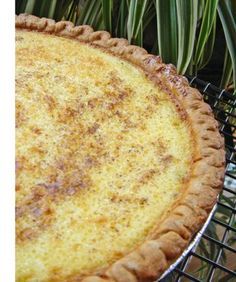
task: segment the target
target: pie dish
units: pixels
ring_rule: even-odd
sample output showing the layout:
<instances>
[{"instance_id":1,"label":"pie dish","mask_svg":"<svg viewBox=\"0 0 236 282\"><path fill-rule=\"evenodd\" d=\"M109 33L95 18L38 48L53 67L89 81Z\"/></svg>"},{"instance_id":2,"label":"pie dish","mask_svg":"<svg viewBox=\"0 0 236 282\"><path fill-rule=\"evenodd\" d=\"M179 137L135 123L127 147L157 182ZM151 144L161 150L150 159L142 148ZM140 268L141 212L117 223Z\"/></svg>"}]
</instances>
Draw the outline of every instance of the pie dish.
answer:
<instances>
[{"instance_id":1,"label":"pie dish","mask_svg":"<svg viewBox=\"0 0 236 282\"><path fill-rule=\"evenodd\" d=\"M94 31L90 26L75 26L69 22L62 21L56 23L49 19L22 14L16 17L16 281L49 281L118 282L155 281L177 259L203 224L215 203L223 182L225 161L224 142L218 131L218 125L209 106L203 102L201 95L196 89L191 88L185 78L177 74L174 66L163 64L160 57L149 54L142 48L130 45L125 39L112 38L106 31Z\"/></svg>"}]
</instances>

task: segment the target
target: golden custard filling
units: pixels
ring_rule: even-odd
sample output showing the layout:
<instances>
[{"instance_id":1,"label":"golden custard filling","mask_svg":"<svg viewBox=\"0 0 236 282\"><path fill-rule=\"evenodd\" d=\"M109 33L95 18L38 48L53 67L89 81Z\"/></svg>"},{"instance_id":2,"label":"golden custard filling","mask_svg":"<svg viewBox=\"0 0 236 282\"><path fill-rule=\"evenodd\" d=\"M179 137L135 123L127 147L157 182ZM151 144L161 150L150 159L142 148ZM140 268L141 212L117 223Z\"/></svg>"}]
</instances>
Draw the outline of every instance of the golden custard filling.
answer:
<instances>
[{"instance_id":1,"label":"golden custard filling","mask_svg":"<svg viewBox=\"0 0 236 282\"><path fill-rule=\"evenodd\" d=\"M94 47L73 40L35 32L17 31L16 36L16 227L16 281L61 281L74 275L79 277L96 271L109 265L141 244L181 193L190 174L193 155L193 143L191 129L187 120L183 120L169 95L161 91L148 79L143 72L132 64Z\"/></svg>"}]
</instances>

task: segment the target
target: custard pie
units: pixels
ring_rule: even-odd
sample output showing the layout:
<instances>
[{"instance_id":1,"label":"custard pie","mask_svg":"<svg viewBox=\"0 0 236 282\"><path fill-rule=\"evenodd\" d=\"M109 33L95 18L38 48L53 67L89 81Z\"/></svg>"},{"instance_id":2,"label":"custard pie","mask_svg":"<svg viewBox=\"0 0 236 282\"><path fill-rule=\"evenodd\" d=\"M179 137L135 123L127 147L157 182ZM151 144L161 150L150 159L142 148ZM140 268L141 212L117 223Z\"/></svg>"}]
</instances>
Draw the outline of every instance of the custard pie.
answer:
<instances>
[{"instance_id":1,"label":"custard pie","mask_svg":"<svg viewBox=\"0 0 236 282\"><path fill-rule=\"evenodd\" d=\"M177 259L203 224L215 203L223 182L225 161L224 142L218 131L218 125L209 106L204 103L199 92L189 86L187 79L177 74L174 66L164 64L159 57L149 54L142 48L130 45L125 39L111 38L110 34L104 31L94 32L90 26L75 26L69 22L62 21L57 23L49 19L22 14L16 17L16 282L27 282L79 281L88 282L121 282L154 281Z\"/></svg>"}]
</instances>

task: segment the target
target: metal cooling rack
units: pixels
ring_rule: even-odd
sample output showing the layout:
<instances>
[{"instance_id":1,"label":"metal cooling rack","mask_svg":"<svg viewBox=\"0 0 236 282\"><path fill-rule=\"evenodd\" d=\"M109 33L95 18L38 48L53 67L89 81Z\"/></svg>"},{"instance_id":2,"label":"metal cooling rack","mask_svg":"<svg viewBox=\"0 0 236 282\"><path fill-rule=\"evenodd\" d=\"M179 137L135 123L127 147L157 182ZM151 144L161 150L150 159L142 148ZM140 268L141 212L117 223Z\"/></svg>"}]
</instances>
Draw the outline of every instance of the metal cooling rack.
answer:
<instances>
[{"instance_id":1,"label":"metal cooling rack","mask_svg":"<svg viewBox=\"0 0 236 282\"><path fill-rule=\"evenodd\" d=\"M226 173L223 190L218 200L216 209L208 226L202 236L200 241L188 254L185 258L168 276L161 280L161 282L179 281L207 281L216 282L236 281L236 141L236 97L229 93L199 79L196 77L192 78L188 78L191 86L197 88L202 94L205 100L212 108L216 119L219 121L221 134L225 137L226 157L227 164L226 169Z\"/></svg>"}]
</instances>

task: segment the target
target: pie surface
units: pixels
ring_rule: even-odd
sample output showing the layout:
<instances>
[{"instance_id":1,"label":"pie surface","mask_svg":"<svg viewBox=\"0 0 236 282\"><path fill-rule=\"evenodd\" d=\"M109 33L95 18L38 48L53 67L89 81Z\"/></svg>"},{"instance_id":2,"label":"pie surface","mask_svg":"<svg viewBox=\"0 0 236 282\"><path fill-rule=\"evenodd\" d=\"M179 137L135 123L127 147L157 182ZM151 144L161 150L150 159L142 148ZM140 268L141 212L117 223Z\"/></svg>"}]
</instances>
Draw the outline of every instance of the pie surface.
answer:
<instances>
[{"instance_id":1,"label":"pie surface","mask_svg":"<svg viewBox=\"0 0 236 282\"><path fill-rule=\"evenodd\" d=\"M187 111L175 95L171 95L148 78L144 70L130 62L105 50L80 41L25 29L17 29L16 34L16 270L16 281L79 281L87 276L101 273L118 261L130 254L155 234L157 226L171 214L171 210L186 192L194 170L194 164L199 157L197 138ZM108 280L115 275L107 273Z\"/></svg>"}]
</instances>

